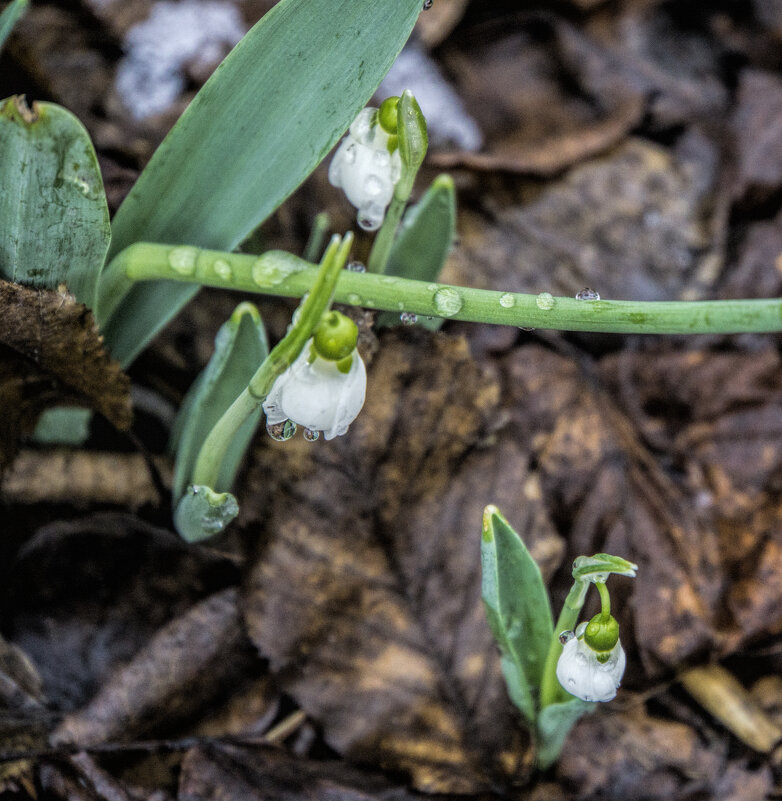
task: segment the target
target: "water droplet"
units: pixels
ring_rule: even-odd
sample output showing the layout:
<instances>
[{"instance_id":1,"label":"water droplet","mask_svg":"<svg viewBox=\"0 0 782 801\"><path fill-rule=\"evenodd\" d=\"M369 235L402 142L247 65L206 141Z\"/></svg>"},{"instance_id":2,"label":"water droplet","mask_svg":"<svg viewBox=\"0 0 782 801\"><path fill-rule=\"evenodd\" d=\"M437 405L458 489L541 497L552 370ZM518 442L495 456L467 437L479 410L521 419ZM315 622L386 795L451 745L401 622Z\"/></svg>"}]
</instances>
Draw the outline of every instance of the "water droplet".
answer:
<instances>
[{"instance_id":1,"label":"water droplet","mask_svg":"<svg viewBox=\"0 0 782 801\"><path fill-rule=\"evenodd\" d=\"M213 268L216 275L225 281L231 281L233 277L232 270L228 262L222 259L218 259L213 263Z\"/></svg>"},{"instance_id":2,"label":"water droplet","mask_svg":"<svg viewBox=\"0 0 782 801\"><path fill-rule=\"evenodd\" d=\"M548 292L541 292L536 299L536 304L539 309L546 311L551 310L555 304L555 298Z\"/></svg>"},{"instance_id":3,"label":"water droplet","mask_svg":"<svg viewBox=\"0 0 782 801\"><path fill-rule=\"evenodd\" d=\"M575 634L572 630L563 630L558 636L560 643L564 645L565 644L574 638Z\"/></svg>"},{"instance_id":4,"label":"water droplet","mask_svg":"<svg viewBox=\"0 0 782 801\"><path fill-rule=\"evenodd\" d=\"M453 317L460 311L463 305L463 300L459 291L452 287L442 287L435 292L433 297L433 301L435 308L440 316L447 318Z\"/></svg>"},{"instance_id":5,"label":"water droplet","mask_svg":"<svg viewBox=\"0 0 782 801\"><path fill-rule=\"evenodd\" d=\"M527 327L521 326L520 325L519 330L526 333L534 332L535 331L534 327Z\"/></svg>"},{"instance_id":6,"label":"water droplet","mask_svg":"<svg viewBox=\"0 0 782 801\"><path fill-rule=\"evenodd\" d=\"M174 271L182 275L192 275L195 271L198 252L196 248L188 246L183 246L172 249L168 257L169 264Z\"/></svg>"},{"instance_id":7,"label":"water droplet","mask_svg":"<svg viewBox=\"0 0 782 801\"><path fill-rule=\"evenodd\" d=\"M499 302L502 307L508 309L512 308L515 304L515 298L513 294L509 293L505 293L500 296Z\"/></svg>"},{"instance_id":8,"label":"water droplet","mask_svg":"<svg viewBox=\"0 0 782 801\"><path fill-rule=\"evenodd\" d=\"M573 687L575 687L576 683L576 681L574 678L570 677L567 681L568 686Z\"/></svg>"},{"instance_id":9,"label":"water droplet","mask_svg":"<svg viewBox=\"0 0 782 801\"><path fill-rule=\"evenodd\" d=\"M576 300L591 301L595 301L600 300L600 294L595 290L588 287L585 287L576 294L575 297Z\"/></svg>"},{"instance_id":10,"label":"water droplet","mask_svg":"<svg viewBox=\"0 0 782 801\"><path fill-rule=\"evenodd\" d=\"M304 428L303 433L304 439L308 442L314 442L318 440L320 436L320 431L314 430L308 428Z\"/></svg>"},{"instance_id":11,"label":"water droplet","mask_svg":"<svg viewBox=\"0 0 782 801\"><path fill-rule=\"evenodd\" d=\"M294 436L297 430L297 424L290 420L286 420L278 424L270 425L267 423L266 428L267 432L272 439L280 442L289 440Z\"/></svg>"},{"instance_id":12,"label":"water droplet","mask_svg":"<svg viewBox=\"0 0 782 801\"><path fill-rule=\"evenodd\" d=\"M356 145L352 142L346 149L343 156L346 164L353 164L356 160Z\"/></svg>"},{"instance_id":13,"label":"water droplet","mask_svg":"<svg viewBox=\"0 0 782 801\"><path fill-rule=\"evenodd\" d=\"M376 164L381 167L387 167L390 162L390 155L387 150L383 149L376 149L373 154L373 158Z\"/></svg>"},{"instance_id":14,"label":"water droplet","mask_svg":"<svg viewBox=\"0 0 782 801\"><path fill-rule=\"evenodd\" d=\"M358 261L349 261L346 267L347 271L362 273L366 272L366 266L362 263Z\"/></svg>"},{"instance_id":15,"label":"water droplet","mask_svg":"<svg viewBox=\"0 0 782 801\"><path fill-rule=\"evenodd\" d=\"M432 8L433 4L433 0L424 0L422 7L424 11L426 11Z\"/></svg>"},{"instance_id":16,"label":"water droplet","mask_svg":"<svg viewBox=\"0 0 782 801\"><path fill-rule=\"evenodd\" d=\"M352 305L362 305L362 299L359 295L354 293L350 293L347 297L348 303Z\"/></svg>"},{"instance_id":17,"label":"water droplet","mask_svg":"<svg viewBox=\"0 0 782 801\"><path fill-rule=\"evenodd\" d=\"M437 284L431 283L427 285L427 289L430 291L434 291L438 288Z\"/></svg>"},{"instance_id":18,"label":"water droplet","mask_svg":"<svg viewBox=\"0 0 782 801\"><path fill-rule=\"evenodd\" d=\"M252 276L254 283L260 287L266 288L278 285L291 275L298 272L302 269L301 265L293 261L289 261L284 258L276 257L263 256L254 262L252 269Z\"/></svg>"},{"instance_id":19,"label":"water droplet","mask_svg":"<svg viewBox=\"0 0 782 801\"><path fill-rule=\"evenodd\" d=\"M402 312L400 315L400 320L402 324L407 325L414 325L417 321L417 314L410 312Z\"/></svg>"},{"instance_id":20,"label":"water droplet","mask_svg":"<svg viewBox=\"0 0 782 801\"><path fill-rule=\"evenodd\" d=\"M364 181L364 190L368 196L377 196L382 192L383 186L383 181L377 176L373 174L369 174Z\"/></svg>"}]
</instances>

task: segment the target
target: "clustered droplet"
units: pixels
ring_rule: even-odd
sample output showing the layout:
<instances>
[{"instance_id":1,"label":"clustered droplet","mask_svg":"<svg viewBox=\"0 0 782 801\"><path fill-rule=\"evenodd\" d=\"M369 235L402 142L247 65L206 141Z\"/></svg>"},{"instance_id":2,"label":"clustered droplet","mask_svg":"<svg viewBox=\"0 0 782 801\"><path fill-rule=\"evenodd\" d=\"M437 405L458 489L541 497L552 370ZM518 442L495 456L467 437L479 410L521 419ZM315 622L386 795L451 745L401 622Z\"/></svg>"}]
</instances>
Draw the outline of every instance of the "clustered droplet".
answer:
<instances>
[{"instance_id":1,"label":"clustered droplet","mask_svg":"<svg viewBox=\"0 0 782 801\"><path fill-rule=\"evenodd\" d=\"M416 314L412 312L402 312L400 315L400 322L405 325L413 325L417 322L418 318Z\"/></svg>"},{"instance_id":2,"label":"clustered droplet","mask_svg":"<svg viewBox=\"0 0 782 801\"><path fill-rule=\"evenodd\" d=\"M576 294L575 297L576 300L589 301L596 301L600 300L600 294L595 290L589 287L585 287Z\"/></svg>"}]
</instances>

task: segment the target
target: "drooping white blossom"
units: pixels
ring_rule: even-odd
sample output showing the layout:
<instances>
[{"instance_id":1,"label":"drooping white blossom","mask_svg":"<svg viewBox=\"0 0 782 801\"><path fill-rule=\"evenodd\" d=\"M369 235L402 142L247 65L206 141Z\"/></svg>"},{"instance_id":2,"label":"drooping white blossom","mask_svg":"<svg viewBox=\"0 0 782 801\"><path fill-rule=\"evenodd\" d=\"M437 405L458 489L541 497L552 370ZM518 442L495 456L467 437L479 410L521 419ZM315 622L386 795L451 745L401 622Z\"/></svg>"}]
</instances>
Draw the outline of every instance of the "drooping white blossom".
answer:
<instances>
[{"instance_id":1,"label":"drooping white blossom","mask_svg":"<svg viewBox=\"0 0 782 801\"><path fill-rule=\"evenodd\" d=\"M310 340L295 361L275 382L263 405L268 425L273 426L289 420L313 432L322 431L327 441L345 433L362 408L366 391L366 370L358 351L352 352L349 372L341 372L336 362L317 356L310 362L312 349Z\"/></svg>"},{"instance_id":2,"label":"drooping white blossom","mask_svg":"<svg viewBox=\"0 0 782 801\"><path fill-rule=\"evenodd\" d=\"M600 662L595 651L584 641L583 637L572 637L564 646L556 667L557 678L564 689L571 694L585 701L598 702L605 702L613 699L620 684L626 665L626 655L618 640L605 662Z\"/></svg>"},{"instance_id":3,"label":"drooping white blossom","mask_svg":"<svg viewBox=\"0 0 782 801\"><path fill-rule=\"evenodd\" d=\"M401 159L397 148L390 154L388 146L390 136L377 121L377 110L369 106L361 111L350 127L348 135L340 145L330 165L328 174L330 183L338 188L342 188L351 204L358 209L358 225L367 231L378 230L383 220L387 207L393 196L395 185L401 176Z\"/></svg>"}]
</instances>

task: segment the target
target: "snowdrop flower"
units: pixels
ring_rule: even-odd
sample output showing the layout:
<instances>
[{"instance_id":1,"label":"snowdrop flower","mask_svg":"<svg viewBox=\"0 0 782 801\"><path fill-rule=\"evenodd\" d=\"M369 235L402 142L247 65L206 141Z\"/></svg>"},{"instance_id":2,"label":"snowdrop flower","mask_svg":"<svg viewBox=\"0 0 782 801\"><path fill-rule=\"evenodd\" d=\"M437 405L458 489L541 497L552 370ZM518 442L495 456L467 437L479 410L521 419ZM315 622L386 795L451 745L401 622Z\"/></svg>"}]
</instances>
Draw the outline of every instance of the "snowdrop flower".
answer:
<instances>
[{"instance_id":1,"label":"snowdrop flower","mask_svg":"<svg viewBox=\"0 0 782 801\"><path fill-rule=\"evenodd\" d=\"M556 668L557 678L564 689L572 695L589 702L606 702L613 699L620 684L626 665L626 656L618 637L618 624L612 616L606 621L602 620L600 615L596 615L589 624L583 623L577 628L575 637L570 631L571 638L565 643Z\"/></svg>"},{"instance_id":2,"label":"snowdrop flower","mask_svg":"<svg viewBox=\"0 0 782 801\"><path fill-rule=\"evenodd\" d=\"M364 364L356 349L357 329L354 323L342 314L333 311L327 314L312 339L308 341L295 361L275 382L263 405L268 428L291 422L304 427L307 439L317 439L317 432L323 431L326 440L345 434L363 406L366 389L366 372Z\"/></svg>"},{"instance_id":3,"label":"snowdrop flower","mask_svg":"<svg viewBox=\"0 0 782 801\"><path fill-rule=\"evenodd\" d=\"M380 227L400 176L402 164L397 145L396 126L396 104L399 98L388 98L382 105L380 110L370 107L363 109L350 127L348 135L340 145L330 165L328 175L330 183L335 187L342 188L351 204L358 209L358 225L365 230L374 231Z\"/></svg>"}]
</instances>

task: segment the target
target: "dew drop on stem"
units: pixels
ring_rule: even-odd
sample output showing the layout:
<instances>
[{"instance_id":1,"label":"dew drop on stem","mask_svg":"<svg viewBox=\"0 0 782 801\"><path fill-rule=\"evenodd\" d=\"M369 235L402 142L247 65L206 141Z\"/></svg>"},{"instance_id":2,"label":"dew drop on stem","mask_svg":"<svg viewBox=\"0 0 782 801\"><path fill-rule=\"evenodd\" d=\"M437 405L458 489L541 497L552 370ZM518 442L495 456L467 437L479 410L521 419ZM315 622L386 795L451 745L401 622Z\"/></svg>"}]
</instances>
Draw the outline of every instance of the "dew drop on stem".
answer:
<instances>
[{"instance_id":1,"label":"dew drop on stem","mask_svg":"<svg viewBox=\"0 0 782 801\"><path fill-rule=\"evenodd\" d=\"M544 311L551 310L555 304L555 300L551 293L547 292L540 292L536 298L536 304L538 308Z\"/></svg>"},{"instance_id":2,"label":"dew drop on stem","mask_svg":"<svg viewBox=\"0 0 782 801\"><path fill-rule=\"evenodd\" d=\"M600 300L600 294L595 290L589 287L585 287L576 294L575 297L576 300L589 301L595 301Z\"/></svg>"},{"instance_id":3,"label":"dew drop on stem","mask_svg":"<svg viewBox=\"0 0 782 801\"><path fill-rule=\"evenodd\" d=\"M349 261L346 267L347 270L353 272L362 273L366 272L366 266L362 262L356 261Z\"/></svg>"},{"instance_id":4,"label":"dew drop on stem","mask_svg":"<svg viewBox=\"0 0 782 801\"><path fill-rule=\"evenodd\" d=\"M417 321L417 315L412 312L402 312L400 315L400 320L402 324L407 325L414 325Z\"/></svg>"}]
</instances>

